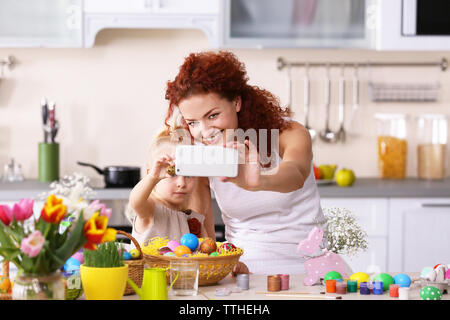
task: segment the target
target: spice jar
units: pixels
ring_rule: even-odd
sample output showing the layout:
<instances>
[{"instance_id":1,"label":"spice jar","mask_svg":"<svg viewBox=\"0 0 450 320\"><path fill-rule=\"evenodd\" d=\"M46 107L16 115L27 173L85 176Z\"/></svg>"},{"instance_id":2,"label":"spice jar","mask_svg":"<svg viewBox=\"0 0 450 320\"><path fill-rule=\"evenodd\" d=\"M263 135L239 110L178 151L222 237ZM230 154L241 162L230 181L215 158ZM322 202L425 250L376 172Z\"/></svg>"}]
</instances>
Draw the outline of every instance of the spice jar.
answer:
<instances>
[{"instance_id":1,"label":"spice jar","mask_svg":"<svg viewBox=\"0 0 450 320\"><path fill-rule=\"evenodd\" d=\"M445 169L447 140L447 119L445 115L439 114L425 114L417 117L417 132L418 144L417 149L418 173L418 177L422 179L441 179L445 178Z\"/></svg>"},{"instance_id":2,"label":"spice jar","mask_svg":"<svg viewBox=\"0 0 450 320\"><path fill-rule=\"evenodd\" d=\"M386 114L378 113L374 115L377 120L377 127L378 169L380 178L402 179L405 178L406 171L407 149L407 145L406 136L407 132L406 125L406 116L403 114Z\"/></svg>"}]
</instances>

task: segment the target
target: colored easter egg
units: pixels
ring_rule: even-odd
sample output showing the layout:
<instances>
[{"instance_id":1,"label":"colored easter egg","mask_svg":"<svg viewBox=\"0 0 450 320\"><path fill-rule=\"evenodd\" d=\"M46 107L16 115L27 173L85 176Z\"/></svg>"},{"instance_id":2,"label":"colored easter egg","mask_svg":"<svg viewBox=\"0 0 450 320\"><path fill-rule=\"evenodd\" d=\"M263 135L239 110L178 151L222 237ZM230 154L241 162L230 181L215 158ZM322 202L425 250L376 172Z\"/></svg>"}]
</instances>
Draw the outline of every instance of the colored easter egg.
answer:
<instances>
[{"instance_id":1,"label":"colored easter egg","mask_svg":"<svg viewBox=\"0 0 450 320\"><path fill-rule=\"evenodd\" d=\"M175 240L172 240L168 242L166 246L169 248L170 248L170 250L174 251L180 244L179 242Z\"/></svg>"},{"instance_id":2,"label":"colored easter egg","mask_svg":"<svg viewBox=\"0 0 450 320\"><path fill-rule=\"evenodd\" d=\"M123 252L122 258L125 260L132 260L132 255L128 252Z\"/></svg>"},{"instance_id":3,"label":"colored easter egg","mask_svg":"<svg viewBox=\"0 0 450 320\"><path fill-rule=\"evenodd\" d=\"M11 287L11 282L9 278L5 276L0 276L0 292L3 293L8 293L10 291Z\"/></svg>"},{"instance_id":4,"label":"colored easter egg","mask_svg":"<svg viewBox=\"0 0 450 320\"><path fill-rule=\"evenodd\" d=\"M165 256L176 257L176 254L174 252L170 251L171 252L167 252L163 255Z\"/></svg>"},{"instance_id":5,"label":"colored easter egg","mask_svg":"<svg viewBox=\"0 0 450 320\"><path fill-rule=\"evenodd\" d=\"M353 274L348 278L351 280L356 280L357 282L357 286L359 289L361 281L362 282L369 282L370 278L370 276L366 273L362 272L358 272Z\"/></svg>"},{"instance_id":6,"label":"colored easter egg","mask_svg":"<svg viewBox=\"0 0 450 320\"><path fill-rule=\"evenodd\" d=\"M217 246L215 241L213 239L209 238L205 238L201 243L200 246L200 250L202 253L211 254L211 253L216 251L217 250Z\"/></svg>"},{"instance_id":7,"label":"colored easter egg","mask_svg":"<svg viewBox=\"0 0 450 320\"><path fill-rule=\"evenodd\" d=\"M431 267L424 267L421 272L421 277L424 278L427 276L432 269Z\"/></svg>"},{"instance_id":8,"label":"colored easter egg","mask_svg":"<svg viewBox=\"0 0 450 320\"><path fill-rule=\"evenodd\" d=\"M191 233L187 233L183 235L180 240L180 244L185 246L189 248L191 251L195 251L197 249L199 242L197 236Z\"/></svg>"},{"instance_id":9,"label":"colored easter egg","mask_svg":"<svg viewBox=\"0 0 450 320\"><path fill-rule=\"evenodd\" d=\"M401 274L398 274L393 277L394 281L394 283L400 285L400 287L409 287L411 283L411 279L408 275L400 273Z\"/></svg>"},{"instance_id":10,"label":"colored easter egg","mask_svg":"<svg viewBox=\"0 0 450 320\"><path fill-rule=\"evenodd\" d=\"M324 282L326 282L328 280L333 280L342 279L342 275L339 272L335 271L329 271L329 272L325 274L324 278Z\"/></svg>"},{"instance_id":11,"label":"colored easter egg","mask_svg":"<svg viewBox=\"0 0 450 320\"><path fill-rule=\"evenodd\" d=\"M130 250L129 252L134 260L135 259L136 259L140 257L140 254L139 250L135 249Z\"/></svg>"},{"instance_id":12,"label":"colored easter egg","mask_svg":"<svg viewBox=\"0 0 450 320\"><path fill-rule=\"evenodd\" d=\"M68 258L70 259L67 259L64 265L64 271L69 273L80 269L81 263L80 261L72 257Z\"/></svg>"},{"instance_id":13,"label":"colored easter egg","mask_svg":"<svg viewBox=\"0 0 450 320\"><path fill-rule=\"evenodd\" d=\"M78 260L78 262L79 260L82 265L84 261L84 257L82 252L77 252L71 256L73 257L71 258L74 258Z\"/></svg>"},{"instance_id":14,"label":"colored easter egg","mask_svg":"<svg viewBox=\"0 0 450 320\"><path fill-rule=\"evenodd\" d=\"M423 287L420 291L420 296L422 299L423 300L441 300L442 295L441 291L437 288L433 286L425 286L427 287Z\"/></svg>"},{"instance_id":15,"label":"colored easter egg","mask_svg":"<svg viewBox=\"0 0 450 320\"><path fill-rule=\"evenodd\" d=\"M236 248L232 243L223 243L219 248L219 253L225 253L230 251Z\"/></svg>"},{"instance_id":16,"label":"colored easter egg","mask_svg":"<svg viewBox=\"0 0 450 320\"><path fill-rule=\"evenodd\" d=\"M215 251L216 252L212 252L209 256L213 256L214 257L219 255L219 253Z\"/></svg>"},{"instance_id":17,"label":"colored easter egg","mask_svg":"<svg viewBox=\"0 0 450 320\"><path fill-rule=\"evenodd\" d=\"M158 250L159 254L163 255L168 252L173 252L173 250L172 250L167 246L162 246L164 247L160 247Z\"/></svg>"},{"instance_id":18,"label":"colored easter egg","mask_svg":"<svg viewBox=\"0 0 450 320\"><path fill-rule=\"evenodd\" d=\"M394 278L390 275L386 273L381 273L374 276L373 280L378 281L382 281L383 283L383 291L389 290L389 288L390 284L394 284Z\"/></svg>"},{"instance_id":19,"label":"colored easter egg","mask_svg":"<svg viewBox=\"0 0 450 320\"><path fill-rule=\"evenodd\" d=\"M180 257L185 254L190 254L192 253L189 247L183 245L179 245L176 249L175 247L174 254L175 252L176 256Z\"/></svg>"}]
</instances>

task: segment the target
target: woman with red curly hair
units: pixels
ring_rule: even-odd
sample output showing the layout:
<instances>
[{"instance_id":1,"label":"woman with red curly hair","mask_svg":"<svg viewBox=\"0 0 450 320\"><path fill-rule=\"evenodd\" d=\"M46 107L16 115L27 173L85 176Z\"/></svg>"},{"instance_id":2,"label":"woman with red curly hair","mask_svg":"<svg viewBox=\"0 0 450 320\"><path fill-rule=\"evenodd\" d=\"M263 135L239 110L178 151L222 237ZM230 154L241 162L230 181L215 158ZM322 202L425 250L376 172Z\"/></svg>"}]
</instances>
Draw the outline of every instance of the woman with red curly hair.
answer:
<instances>
[{"instance_id":1,"label":"woman with red curly hair","mask_svg":"<svg viewBox=\"0 0 450 320\"><path fill-rule=\"evenodd\" d=\"M320 205L320 199L314 175L312 163L312 145L310 135L303 125L290 119L288 111L280 107L279 100L271 93L256 86L249 85L245 67L231 51L210 52L192 53L186 58L174 80L168 82L165 96L169 103L166 125L177 107L182 117L182 123L189 131L195 142L210 145L222 145L235 148L244 145L246 149L245 163L239 164L238 177L202 177L192 198L191 208L206 215L205 226L209 235L214 235L214 225L211 206L211 190L213 191L225 224L225 239L243 249L244 253L233 273L304 273L303 259L296 252L298 243L307 237L313 227L326 221ZM253 130L259 139L267 138L268 153L272 161L263 163L260 147L246 139L244 144L233 141L235 132L239 129L244 131ZM260 129L273 130L279 135L268 134L263 136Z\"/></svg>"}]
</instances>

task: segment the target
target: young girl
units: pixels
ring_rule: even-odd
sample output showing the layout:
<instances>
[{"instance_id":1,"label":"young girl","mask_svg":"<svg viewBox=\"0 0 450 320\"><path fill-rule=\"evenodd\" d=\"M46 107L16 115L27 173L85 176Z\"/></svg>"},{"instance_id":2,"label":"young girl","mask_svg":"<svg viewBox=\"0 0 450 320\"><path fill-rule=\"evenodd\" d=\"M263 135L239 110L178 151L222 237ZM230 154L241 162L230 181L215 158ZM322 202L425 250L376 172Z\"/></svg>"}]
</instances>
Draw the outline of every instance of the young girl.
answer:
<instances>
[{"instance_id":1,"label":"young girl","mask_svg":"<svg viewBox=\"0 0 450 320\"><path fill-rule=\"evenodd\" d=\"M178 139L171 139L165 128L156 137L151 149L152 153L147 168L147 175L131 190L127 211L127 215L132 224L132 236L141 244L147 240L157 236L179 241L182 235L186 233L192 233L205 238L207 234L203 225L204 216L186 208L190 196L196 185L197 177L177 176L170 172L170 166L174 166L174 150L178 143Z\"/></svg>"}]
</instances>

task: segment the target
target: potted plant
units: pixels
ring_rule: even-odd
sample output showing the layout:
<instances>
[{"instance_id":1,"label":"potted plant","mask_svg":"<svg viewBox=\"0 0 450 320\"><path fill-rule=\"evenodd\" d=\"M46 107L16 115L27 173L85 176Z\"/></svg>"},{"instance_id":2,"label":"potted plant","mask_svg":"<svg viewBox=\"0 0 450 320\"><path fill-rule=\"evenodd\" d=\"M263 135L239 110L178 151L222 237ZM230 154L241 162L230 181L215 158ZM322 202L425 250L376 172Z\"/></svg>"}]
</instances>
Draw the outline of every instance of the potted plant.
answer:
<instances>
[{"instance_id":1,"label":"potted plant","mask_svg":"<svg viewBox=\"0 0 450 320\"><path fill-rule=\"evenodd\" d=\"M111 210L97 201L90 203L82 199L84 181L77 179L72 179L73 184L66 188L67 194L63 195L61 190L55 189L47 196L45 204L37 216L33 213L34 199L22 199L11 207L7 205L0 205L0 255L7 261L15 264L18 269L12 290L12 299L18 300L43 299L64 299L65 292L60 270L66 260L83 247L90 250L95 250L97 245L109 241L116 240L116 229L107 228L108 220Z\"/></svg>"},{"instance_id":2,"label":"potted plant","mask_svg":"<svg viewBox=\"0 0 450 320\"><path fill-rule=\"evenodd\" d=\"M125 290L128 273L128 265L123 262L122 256L123 250L117 242L111 241L102 244L98 246L97 250L84 250L84 262L80 268L80 275L84 293L87 300L121 300Z\"/></svg>"}]
</instances>

